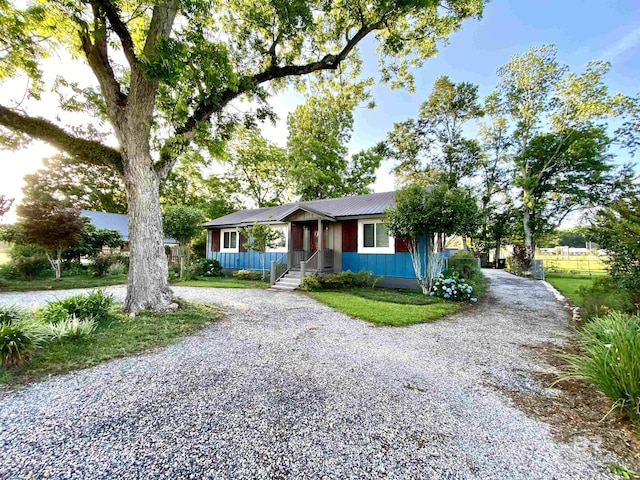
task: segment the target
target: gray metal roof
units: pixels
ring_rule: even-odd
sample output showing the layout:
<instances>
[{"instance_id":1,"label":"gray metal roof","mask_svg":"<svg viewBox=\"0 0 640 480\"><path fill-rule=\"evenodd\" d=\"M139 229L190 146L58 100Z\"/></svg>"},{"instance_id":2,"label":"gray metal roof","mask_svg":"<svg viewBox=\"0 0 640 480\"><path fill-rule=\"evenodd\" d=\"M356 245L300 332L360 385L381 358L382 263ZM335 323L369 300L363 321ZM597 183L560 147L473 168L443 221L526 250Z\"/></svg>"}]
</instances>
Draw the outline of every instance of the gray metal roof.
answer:
<instances>
[{"instance_id":1,"label":"gray metal roof","mask_svg":"<svg viewBox=\"0 0 640 480\"><path fill-rule=\"evenodd\" d=\"M90 222L97 228L115 230L119 232L126 242L129 242L128 227L128 216L123 214L110 213L85 210L81 210L81 216L89 218ZM178 243L177 241L171 238L165 238L163 243L172 244Z\"/></svg>"},{"instance_id":2,"label":"gray metal roof","mask_svg":"<svg viewBox=\"0 0 640 480\"><path fill-rule=\"evenodd\" d=\"M257 222L281 221L299 209L308 209L320 213L325 216L334 218L363 216L381 214L389 207L394 205L395 191L321 200L292 203L276 207L245 210L239 211L213 220L204 224L204 226L223 226L248 225Z\"/></svg>"}]
</instances>

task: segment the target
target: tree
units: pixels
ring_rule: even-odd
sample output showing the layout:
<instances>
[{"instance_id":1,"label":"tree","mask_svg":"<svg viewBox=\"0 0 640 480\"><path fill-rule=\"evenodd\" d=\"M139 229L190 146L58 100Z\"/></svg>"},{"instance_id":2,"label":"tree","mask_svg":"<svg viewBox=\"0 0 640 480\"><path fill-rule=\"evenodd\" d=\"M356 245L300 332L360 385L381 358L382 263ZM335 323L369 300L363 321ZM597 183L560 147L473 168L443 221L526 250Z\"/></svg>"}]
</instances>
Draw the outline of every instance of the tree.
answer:
<instances>
[{"instance_id":1,"label":"tree","mask_svg":"<svg viewBox=\"0 0 640 480\"><path fill-rule=\"evenodd\" d=\"M39 246L43 248L48 259L55 273L56 280L60 280L62 255L63 251L67 248L80 243L82 239L82 234L85 228L85 219L81 217L79 211L71 209L57 202L32 201L18 206L17 211L20 218L19 227L21 243Z\"/></svg>"},{"instance_id":2,"label":"tree","mask_svg":"<svg viewBox=\"0 0 640 480\"><path fill-rule=\"evenodd\" d=\"M529 231L529 243L525 243L528 252L534 252L536 239L558 227L568 214L577 210L601 205L613 200L631 185L631 173L627 167L616 171L611 162L611 157L607 152L610 140L602 129L593 127L578 131L542 134L530 139L527 147L521 154L515 157L515 162L519 172L514 184L521 189L524 211L527 216L525 235L525 242Z\"/></svg>"},{"instance_id":3,"label":"tree","mask_svg":"<svg viewBox=\"0 0 640 480\"><path fill-rule=\"evenodd\" d=\"M180 278L183 279L184 275L184 267L185 263L189 266L191 253L191 240L197 236L202 230L202 225L205 221L204 214L199 210L193 207L183 206L167 206L163 212L163 222L164 232L166 236L174 238L178 241L181 250L180 261Z\"/></svg>"},{"instance_id":4,"label":"tree","mask_svg":"<svg viewBox=\"0 0 640 480\"><path fill-rule=\"evenodd\" d=\"M238 189L251 199L257 207L261 208L280 205L289 201L293 193L289 162L286 150L263 138L258 129L251 129L239 128L234 138L230 143L227 161L231 167L229 174L237 183Z\"/></svg>"},{"instance_id":5,"label":"tree","mask_svg":"<svg viewBox=\"0 0 640 480\"><path fill-rule=\"evenodd\" d=\"M419 184L412 184L398 191L395 198L395 205L385 212L385 224L393 237L403 239L411 256L415 274L423 293L428 294L442 271L444 263L444 247L447 235L468 235L477 228L478 220L477 204L467 189L451 188L445 184L426 188ZM426 264L422 263L425 256Z\"/></svg>"},{"instance_id":6,"label":"tree","mask_svg":"<svg viewBox=\"0 0 640 480\"><path fill-rule=\"evenodd\" d=\"M101 251L104 247L115 248L119 247L124 243L124 239L120 233L116 230L97 228L85 218L85 227L81 233L79 243L72 245L64 250L63 255L63 259L76 260L80 260L81 257L86 257L95 258Z\"/></svg>"},{"instance_id":7,"label":"tree","mask_svg":"<svg viewBox=\"0 0 640 480\"><path fill-rule=\"evenodd\" d=\"M498 92L501 101L514 126L514 138L516 163L515 182L521 189L520 197L525 245L529 258L534 258L536 235L544 231L544 226L554 223L558 218L548 223L540 212L540 200L553 198L557 192L568 201L566 205L558 204L557 208L580 208L582 202L578 189L590 190L592 186L576 183L568 199L563 193L554 191L554 183L570 190L566 178L572 178L575 182L594 179L586 171L581 174L577 168L571 167L568 156L577 161L576 149L589 157L578 160L582 166L598 164L597 169L600 176L607 172L600 167L606 164L606 147L611 143L610 139L605 140L603 120L628 113L634 104L631 98L610 94L603 80L610 67L608 63L598 62L589 63L585 71L578 74L569 72L567 67L556 62L556 46L546 45L515 56L498 71L499 79ZM599 202L594 189L587 196L591 202ZM546 186L538 189L538 182L545 177ZM555 210L561 217L565 210ZM593 148L591 152L586 151L587 144Z\"/></svg>"},{"instance_id":8,"label":"tree","mask_svg":"<svg viewBox=\"0 0 640 480\"><path fill-rule=\"evenodd\" d=\"M477 86L467 82L455 84L447 76L441 76L436 81L433 89L427 100L421 105L418 120L411 119L394 125L394 130L387 135L387 155L396 161L394 171L402 185L418 181L426 185L444 182L453 188L460 186L463 179L473 174L480 163L481 153L477 141L464 137L463 128L467 122L482 117L482 110L478 100Z\"/></svg>"},{"instance_id":9,"label":"tree","mask_svg":"<svg viewBox=\"0 0 640 480\"><path fill-rule=\"evenodd\" d=\"M44 167L31 174L24 175L25 185L23 189L25 201L37 200L44 201L59 201L70 207L95 211L115 213L127 213L127 205L124 185L121 178L115 175L109 167L98 165L89 165L67 155L57 155L51 158L43 160Z\"/></svg>"},{"instance_id":10,"label":"tree","mask_svg":"<svg viewBox=\"0 0 640 480\"><path fill-rule=\"evenodd\" d=\"M274 116L265 102L269 95L292 80L314 72L344 70L357 62L357 45L372 32L378 39L383 80L398 86L411 86L410 66L420 66L467 17L481 16L484 0L454 0L319 2L254 2L250 0L182 2L175 0L135 3L112 0L37 1L23 8L21 2L0 4L2 17L18 20L0 23L0 38L8 39L7 51L0 59L0 79L26 74L30 79L30 100L36 103L47 89L52 87L60 97L60 107L71 113L88 113L99 122L67 130L58 121L23 112L6 104L0 107L0 119L5 140L13 146L32 137L46 142L83 162L107 166L123 179L128 205L131 251L128 289L123 309L131 313L143 309L165 310L174 308L164 257L159 191L179 157L195 145L218 150L235 123L251 123ZM47 86L40 67L48 53L66 50L89 66L100 88L75 84L58 75L52 86ZM244 114L228 112L229 104L240 97L257 102L257 109ZM112 133L120 148L110 147L107 140Z\"/></svg>"},{"instance_id":11,"label":"tree","mask_svg":"<svg viewBox=\"0 0 640 480\"><path fill-rule=\"evenodd\" d=\"M13 198L9 198L4 195L0 195L0 217L4 216L11 208L13 204L14 200Z\"/></svg>"},{"instance_id":12,"label":"tree","mask_svg":"<svg viewBox=\"0 0 640 480\"><path fill-rule=\"evenodd\" d=\"M382 159L375 148L362 151L349 158L347 145L351 138L354 123L353 110L362 102L368 99L369 82L360 82L354 85L334 87L335 92L329 88L316 86L314 95L308 96L305 104L298 106L288 117L289 138L287 143L290 159L290 174L296 186L296 191L303 201L370 193L369 187L375 180L375 173Z\"/></svg>"},{"instance_id":13,"label":"tree","mask_svg":"<svg viewBox=\"0 0 640 480\"><path fill-rule=\"evenodd\" d=\"M266 250L269 248L275 248L282 239L282 233L278 230L273 229L267 224L262 224L256 223L252 226L239 229L240 235L248 240L244 245L245 249L256 251L260 253L261 257L262 270L263 274L263 279L266 278L266 271L265 264Z\"/></svg>"},{"instance_id":14,"label":"tree","mask_svg":"<svg viewBox=\"0 0 640 480\"><path fill-rule=\"evenodd\" d=\"M589 230L585 227L575 227L573 228L563 229L558 232L558 238L557 245L562 246L567 246L573 248L584 248L590 238Z\"/></svg>"},{"instance_id":15,"label":"tree","mask_svg":"<svg viewBox=\"0 0 640 480\"><path fill-rule=\"evenodd\" d=\"M613 280L624 288L630 294L633 304L637 305L640 301L640 244L638 240L640 236L640 198L637 194L623 199L618 200L608 207L600 210L596 215L591 230L595 240L600 246L608 251L609 257L609 272Z\"/></svg>"}]
</instances>

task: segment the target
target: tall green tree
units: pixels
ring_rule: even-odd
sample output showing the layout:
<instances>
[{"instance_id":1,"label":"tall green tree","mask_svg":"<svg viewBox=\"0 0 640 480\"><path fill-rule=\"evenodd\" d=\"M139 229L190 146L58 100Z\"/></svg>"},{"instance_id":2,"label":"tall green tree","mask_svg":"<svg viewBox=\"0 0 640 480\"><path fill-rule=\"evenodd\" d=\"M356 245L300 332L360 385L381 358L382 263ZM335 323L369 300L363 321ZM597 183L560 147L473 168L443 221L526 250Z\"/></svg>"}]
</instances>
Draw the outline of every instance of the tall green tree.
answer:
<instances>
[{"instance_id":1,"label":"tall green tree","mask_svg":"<svg viewBox=\"0 0 640 480\"><path fill-rule=\"evenodd\" d=\"M633 99L610 93L603 80L610 67L606 62L590 62L584 72L573 73L557 61L556 46L546 45L514 56L498 71L499 82L497 91L514 128L513 134L516 166L515 183L519 187L525 245L529 258L534 258L536 236L565 215L567 210L579 208L583 205L601 202L607 198L600 195L611 190L596 187L592 182L599 175L602 180L609 170L606 149L612 141L604 136L605 120L628 113L633 105ZM548 222L542 211L554 213L554 218ZM595 176L584 170L592 167L596 169ZM576 182L587 181L569 186L566 179ZM550 207L555 203L559 210L553 211ZM562 197L561 201L555 202L556 195ZM586 192L584 196L579 193L581 189ZM560 187L556 192L555 185Z\"/></svg>"},{"instance_id":2,"label":"tall green tree","mask_svg":"<svg viewBox=\"0 0 640 480\"><path fill-rule=\"evenodd\" d=\"M7 49L0 59L0 80L26 74L31 80L29 102L36 103L51 87L59 94L61 110L85 114L84 120L68 130L54 115L44 119L29 105L24 113L7 100L0 107L0 123L4 139L12 145L32 137L49 143L68 154L87 163L107 166L123 179L127 198L131 247L129 284L123 310L133 312L142 309L165 310L175 308L166 277L159 192L179 157L195 146L218 151L233 124L268 118L271 112L266 99L293 79L316 72L348 69L350 59L357 58L357 46L371 33L377 37L382 79L396 86L411 86L410 67L418 66L436 53L438 47L466 18L482 15L484 0L350 1L346 2L219 0L186 1L168 0L133 3L116 0L36 0L25 7L22 1L0 3L0 19L21 19L0 22L0 38L6 39ZM47 72L55 83L46 84L42 71L43 61L51 52L66 51L89 67L98 84L78 85L64 78L65 70ZM255 101L260 106L248 113L236 113L227 107L239 97ZM109 134L117 139L118 148L110 147ZM96 122L86 122L87 112Z\"/></svg>"},{"instance_id":3,"label":"tall green tree","mask_svg":"<svg viewBox=\"0 0 640 480\"><path fill-rule=\"evenodd\" d=\"M412 184L396 192L395 205L385 212L385 224L393 237L403 239L410 253L415 274L423 293L429 293L444 267L444 248L447 236L454 235L465 236L476 230L478 225L478 211L476 202L467 189L449 187L446 183L426 188L419 184Z\"/></svg>"},{"instance_id":4,"label":"tall green tree","mask_svg":"<svg viewBox=\"0 0 640 480\"><path fill-rule=\"evenodd\" d=\"M294 192L292 179L290 173L290 166L286 150L265 139L257 128L250 129L238 128L229 146L226 161L230 167L229 176L236 183L238 190L248 197L259 208L281 205L290 201Z\"/></svg>"},{"instance_id":5,"label":"tall green tree","mask_svg":"<svg viewBox=\"0 0 640 480\"><path fill-rule=\"evenodd\" d=\"M369 187L375 180L375 173L382 160L375 148L362 151L349 158L347 145L351 138L354 123L353 110L369 99L367 90L371 83L366 81L350 85L335 85L333 89L323 85L316 86L304 104L297 107L288 117L288 148L290 165L290 175L302 200L310 200L339 197L349 195L370 193Z\"/></svg>"},{"instance_id":6,"label":"tall green tree","mask_svg":"<svg viewBox=\"0 0 640 480\"><path fill-rule=\"evenodd\" d=\"M461 186L462 179L467 179L475 172L481 161L481 148L476 140L465 137L463 129L466 123L481 117L483 113L478 98L478 87L468 82L454 83L446 75L437 79L427 100L421 105L419 115L416 120L411 119L394 125L394 130L387 135L387 154L396 162L394 172L402 185L417 181L426 185L444 182L453 188Z\"/></svg>"}]
</instances>

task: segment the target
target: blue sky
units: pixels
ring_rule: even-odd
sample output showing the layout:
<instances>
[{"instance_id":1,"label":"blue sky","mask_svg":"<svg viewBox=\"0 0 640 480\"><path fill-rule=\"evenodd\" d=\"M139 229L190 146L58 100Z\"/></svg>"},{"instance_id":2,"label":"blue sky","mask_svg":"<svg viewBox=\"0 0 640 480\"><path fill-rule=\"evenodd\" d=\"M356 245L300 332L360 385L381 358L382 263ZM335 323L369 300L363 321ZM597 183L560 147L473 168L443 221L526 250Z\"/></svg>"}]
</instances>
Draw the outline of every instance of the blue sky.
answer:
<instances>
[{"instance_id":1,"label":"blue sky","mask_svg":"<svg viewBox=\"0 0 640 480\"><path fill-rule=\"evenodd\" d=\"M558 59L575 71L582 71L589 60L607 60L613 64L607 79L611 91L632 95L640 92L640 0L494 0L487 5L483 20L467 20L460 31L451 36L449 45L442 48L437 56L427 61L422 69L415 72L416 90L414 94L380 85L374 86L373 95L378 105L374 110L360 109L355 114L355 127L350 147L352 152L371 146L384 138L395 122L416 116L420 103L426 99L436 78L441 75L448 75L454 82L467 81L478 84L481 96L488 94L494 87L497 80L496 71L515 53L526 51L529 47L552 43L558 46ZM0 177L0 192L20 199L23 175L41 167L41 159L54 153L54 149L35 142L32 147L18 152L4 152L8 166ZM300 95L289 92L270 100L281 119L277 127L265 126L264 132L267 137L281 144L286 142L286 115L304 100ZM377 76L377 60L372 39L368 39L362 46L365 74ZM389 173L391 165L386 162L378 172L378 180L374 186L375 191L387 191L393 189L393 179Z\"/></svg>"},{"instance_id":2,"label":"blue sky","mask_svg":"<svg viewBox=\"0 0 640 480\"><path fill-rule=\"evenodd\" d=\"M402 90L391 90L383 85L376 85L372 92L378 106L374 110L360 109L355 114L355 127L350 148L354 152L373 145L384 138L394 123L417 115L420 103L427 98L436 79L442 75L447 75L455 82L468 81L478 85L482 98L494 89L497 81L497 69L508 61L511 56L535 46L552 43L558 46L558 60L569 66L572 71L582 71L588 62L594 60L605 60L613 64L606 81L612 91L632 95L640 92L640 0L494 0L488 4L481 21L467 20L460 31L451 36L449 45L443 47L435 58L429 59L415 75L416 92L412 94ZM377 76L377 61L374 41L369 38L363 46L364 74ZM375 187L378 192L394 188L388 172L392 165L385 163L379 173L379 179ZM302 101L299 95L288 93L277 99L289 111Z\"/></svg>"}]
</instances>

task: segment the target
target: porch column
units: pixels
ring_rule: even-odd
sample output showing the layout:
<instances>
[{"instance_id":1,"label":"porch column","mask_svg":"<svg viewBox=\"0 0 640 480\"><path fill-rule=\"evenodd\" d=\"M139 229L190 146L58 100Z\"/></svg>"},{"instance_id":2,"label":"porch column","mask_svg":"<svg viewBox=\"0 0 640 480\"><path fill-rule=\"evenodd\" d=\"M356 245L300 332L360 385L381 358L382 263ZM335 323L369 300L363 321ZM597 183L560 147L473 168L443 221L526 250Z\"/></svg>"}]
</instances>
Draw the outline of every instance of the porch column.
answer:
<instances>
[{"instance_id":1,"label":"porch column","mask_svg":"<svg viewBox=\"0 0 640 480\"><path fill-rule=\"evenodd\" d=\"M287 249L288 247L287 256L287 263L288 269L292 269L293 244L292 239L292 223L288 221L287 228Z\"/></svg>"},{"instance_id":2,"label":"porch column","mask_svg":"<svg viewBox=\"0 0 640 480\"><path fill-rule=\"evenodd\" d=\"M324 267L323 248L324 250L323 239L322 220L318 218L318 239L317 243L318 253L318 258L317 267L318 271L322 271Z\"/></svg>"}]
</instances>

